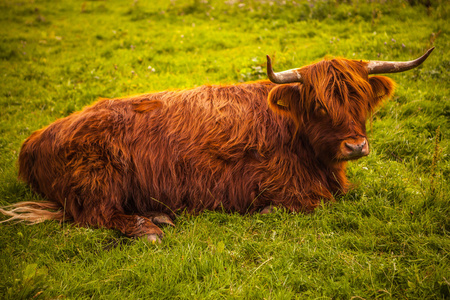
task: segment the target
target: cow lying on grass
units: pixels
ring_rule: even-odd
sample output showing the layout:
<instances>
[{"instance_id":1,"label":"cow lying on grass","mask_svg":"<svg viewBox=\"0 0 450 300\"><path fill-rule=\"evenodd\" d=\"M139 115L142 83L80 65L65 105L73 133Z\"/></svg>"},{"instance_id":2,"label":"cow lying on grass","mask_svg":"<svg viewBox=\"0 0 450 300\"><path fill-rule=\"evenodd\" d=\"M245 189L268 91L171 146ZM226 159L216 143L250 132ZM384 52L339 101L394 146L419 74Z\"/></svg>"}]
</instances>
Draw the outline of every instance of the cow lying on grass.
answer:
<instances>
[{"instance_id":1,"label":"cow lying on grass","mask_svg":"<svg viewBox=\"0 0 450 300\"><path fill-rule=\"evenodd\" d=\"M91 106L57 121L45 128L34 132L23 144L19 158L19 177L48 200L43 202L20 202L0 211L11 218L7 220L23 220L36 223L46 220L70 220L79 225L114 228L131 237L143 237L156 242L164 234L155 224L172 224L171 217L183 210L196 213L205 210L221 210L228 212L251 213L257 211L268 212L272 206L281 206L293 211L312 211L322 200L333 200L335 195L345 193L348 185L345 173L346 162L370 154L365 125L367 117L382 101L392 95L395 83L387 77L368 75L403 71L419 66L434 49L430 49L420 58L407 62L359 61L342 59L325 60L297 69L273 73L269 56L267 61L269 81L261 81L232 85L203 86L188 90L168 91L110 100L101 100Z\"/></svg>"}]
</instances>

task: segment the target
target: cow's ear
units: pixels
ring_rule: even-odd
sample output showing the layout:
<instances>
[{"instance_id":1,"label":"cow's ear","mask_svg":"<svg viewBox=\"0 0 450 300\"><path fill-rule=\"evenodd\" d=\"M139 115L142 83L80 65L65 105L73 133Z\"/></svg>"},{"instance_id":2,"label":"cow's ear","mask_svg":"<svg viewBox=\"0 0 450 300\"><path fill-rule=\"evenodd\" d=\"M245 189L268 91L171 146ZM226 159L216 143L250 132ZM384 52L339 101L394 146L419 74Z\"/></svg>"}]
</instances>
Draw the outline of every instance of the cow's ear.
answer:
<instances>
[{"instance_id":1,"label":"cow's ear","mask_svg":"<svg viewBox=\"0 0 450 300\"><path fill-rule=\"evenodd\" d=\"M374 76L369 78L369 82L372 88L373 93L374 97L369 104L371 110L375 109L375 107L379 105L382 101L391 97L395 90L395 82L391 79L387 77L383 76Z\"/></svg>"},{"instance_id":2,"label":"cow's ear","mask_svg":"<svg viewBox=\"0 0 450 300\"><path fill-rule=\"evenodd\" d=\"M292 113L292 109L297 106L300 99L300 95L298 85L278 85L271 90L268 96L268 103L270 108L275 112L279 114L287 116L292 118L293 117Z\"/></svg>"}]
</instances>

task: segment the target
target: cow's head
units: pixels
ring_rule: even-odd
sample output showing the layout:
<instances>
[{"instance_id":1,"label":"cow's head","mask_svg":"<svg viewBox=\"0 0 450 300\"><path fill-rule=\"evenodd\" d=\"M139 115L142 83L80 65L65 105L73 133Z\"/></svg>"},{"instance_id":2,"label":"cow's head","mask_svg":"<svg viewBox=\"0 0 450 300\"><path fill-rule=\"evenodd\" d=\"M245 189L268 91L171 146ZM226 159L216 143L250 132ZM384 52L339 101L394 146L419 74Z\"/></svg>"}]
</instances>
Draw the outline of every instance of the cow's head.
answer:
<instances>
[{"instance_id":1,"label":"cow's head","mask_svg":"<svg viewBox=\"0 0 450 300\"><path fill-rule=\"evenodd\" d=\"M297 69L274 73L272 69L270 57L267 55L267 70L270 81L281 85L272 89L268 98L270 108L276 112L292 119L297 127L298 133L308 140L318 158L328 162L332 161L336 162L360 158L369 154L369 145L367 140L365 124L368 116L383 100L390 97L394 93L395 83L390 79L383 76L368 76L373 74L401 72L417 67L425 60L434 48L433 48L416 60L406 62L360 61L344 59L325 60Z\"/></svg>"}]
</instances>

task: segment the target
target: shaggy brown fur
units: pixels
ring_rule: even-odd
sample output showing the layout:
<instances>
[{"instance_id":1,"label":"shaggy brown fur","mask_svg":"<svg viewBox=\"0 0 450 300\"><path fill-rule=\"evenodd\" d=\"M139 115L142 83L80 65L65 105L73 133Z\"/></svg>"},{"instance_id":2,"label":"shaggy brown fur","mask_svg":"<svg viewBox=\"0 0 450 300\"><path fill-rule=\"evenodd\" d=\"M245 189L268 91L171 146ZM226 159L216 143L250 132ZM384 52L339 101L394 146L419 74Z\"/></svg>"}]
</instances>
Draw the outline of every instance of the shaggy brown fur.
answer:
<instances>
[{"instance_id":1,"label":"shaggy brown fur","mask_svg":"<svg viewBox=\"0 0 450 300\"><path fill-rule=\"evenodd\" d=\"M165 214L172 216L183 210L194 213L206 210L222 210L228 212L251 213L269 206L281 206L293 211L312 211L322 200L333 200L334 196L346 192L347 184L345 173L346 161L351 158L344 144L366 139L365 122L369 113L384 99L391 96L395 85L390 79L380 76L368 77L364 62L342 59L324 60L302 69L303 84L276 85L267 81L221 86L203 86L189 90L161 92L114 100L103 99L79 112L57 121L45 128L34 132L23 144L19 159L19 177L46 198L49 202L16 204L12 211L0 210L14 219L21 219L19 213L28 212L28 221L37 222L47 219L72 219L76 224L114 228L129 236L146 236L153 240L163 232L153 223L171 223ZM62 211L44 214L45 210L58 208Z\"/></svg>"}]
</instances>

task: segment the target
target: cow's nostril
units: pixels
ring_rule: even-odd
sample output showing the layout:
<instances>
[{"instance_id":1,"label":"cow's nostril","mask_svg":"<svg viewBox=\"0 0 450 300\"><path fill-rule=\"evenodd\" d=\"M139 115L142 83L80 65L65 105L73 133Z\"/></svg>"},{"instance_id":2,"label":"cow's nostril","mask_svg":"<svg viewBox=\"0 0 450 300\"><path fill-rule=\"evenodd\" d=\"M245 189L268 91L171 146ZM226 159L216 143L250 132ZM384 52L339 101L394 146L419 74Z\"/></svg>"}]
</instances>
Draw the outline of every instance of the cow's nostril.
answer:
<instances>
[{"instance_id":1,"label":"cow's nostril","mask_svg":"<svg viewBox=\"0 0 450 300\"><path fill-rule=\"evenodd\" d=\"M353 144L350 144L346 142L345 145L348 150L352 151L352 152L357 150L357 145Z\"/></svg>"}]
</instances>

